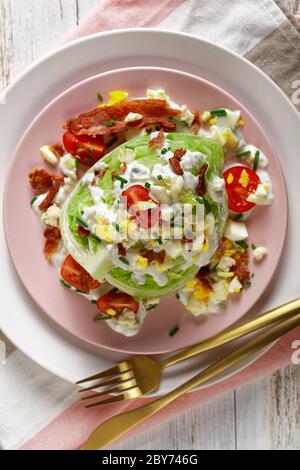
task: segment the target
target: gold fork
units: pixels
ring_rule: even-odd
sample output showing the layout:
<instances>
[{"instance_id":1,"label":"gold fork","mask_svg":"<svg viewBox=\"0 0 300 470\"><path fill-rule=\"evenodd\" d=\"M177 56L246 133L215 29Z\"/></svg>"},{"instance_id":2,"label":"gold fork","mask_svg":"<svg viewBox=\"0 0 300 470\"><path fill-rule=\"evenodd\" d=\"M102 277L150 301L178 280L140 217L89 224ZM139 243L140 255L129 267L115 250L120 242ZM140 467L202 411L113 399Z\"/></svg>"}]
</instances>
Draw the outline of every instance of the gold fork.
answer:
<instances>
[{"instance_id":1,"label":"gold fork","mask_svg":"<svg viewBox=\"0 0 300 470\"><path fill-rule=\"evenodd\" d=\"M188 381L166 395L148 404L113 417L98 426L91 434L88 438L84 446L84 450L96 450L104 448L133 428L187 392L209 380L255 353L282 336L300 324L300 312L279 322L248 341L224 357L214 363Z\"/></svg>"},{"instance_id":2,"label":"gold fork","mask_svg":"<svg viewBox=\"0 0 300 470\"><path fill-rule=\"evenodd\" d=\"M202 342L180 352L162 361L158 361L146 356L134 356L110 369L88 377L78 381L77 384L93 381L92 385L79 391L82 393L90 390L101 389L96 393L83 397L82 400L97 399L109 394L115 394L112 397L95 401L86 405L87 408L134 398L153 392L159 388L162 371L166 368L170 366L199 354L230 342L294 314L300 310L300 297L281 306L275 308L263 314L252 319L233 326L214 336Z\"/></svg>"}]
</instances>

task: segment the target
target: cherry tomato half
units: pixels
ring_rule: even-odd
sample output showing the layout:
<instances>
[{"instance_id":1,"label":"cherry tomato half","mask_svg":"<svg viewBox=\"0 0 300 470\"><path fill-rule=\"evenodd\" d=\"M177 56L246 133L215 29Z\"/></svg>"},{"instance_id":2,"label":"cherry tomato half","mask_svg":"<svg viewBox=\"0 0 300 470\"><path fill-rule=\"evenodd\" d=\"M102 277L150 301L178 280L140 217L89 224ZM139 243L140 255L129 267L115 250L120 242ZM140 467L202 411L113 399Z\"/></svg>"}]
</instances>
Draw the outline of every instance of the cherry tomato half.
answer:
<instances>
[{"instance_id":1,"label":"cherry tomato half","mask_svg":"<svg viewBox=\"0 0 300 470\"><path fill-rule=\"evenodd\" d=\"M122 196L127 199L127 209L130 209L130 207L139 202L143 201L147 201L150 199L149 190L143 186L141 185L136 184L131 186L122 192Z\"/></svg>"},{"instance_id":2,"label":"cherry tomato half","mask_svg":"<svg viewBox=\"0 0 300 470\"><path fill-rule=\"evenodd\" d=\"M139 303L132 297L128 293L110 291L99 298L96 303L97 308L103 313L106 314L108 309L112 309L116 311L117 314L120 314L125 308L137 314L139 307Z\"/></svg>"},{"instance_id":3,"label":"cherry tomato half","mask_svg":"<svg viewBox=\"0 0 300 470\"><path fill-rule=\"evenodd\" d=\"M105 146L104 141L102 136L95 136L95 137L86 135L78 136L73 135L71 132L66 132L63 137L64 146L67 152L74 156L77 156L80 163L87 166L92 166L104 155L105 151Z\"/></svg>"},{"instance_id":4,"label":"cherry tomato half","mask_svg":"<svg viewBox=\"0 0 300 470\"><path fill-rule=\"evenodd\" d=\"M257 187L260 182L258 175L250 168L246 166L242 165L238 165L227 169L224 173L225 185L228 197L228 205L229 209L235 212L245 212L249 210L255 206L255 204L251 202L247 201L248 196L256 191Z\"/></svg>"},{"instance_id":5,"label":"cherry tomato half","mask_svg":"<svg viewBox=\"0 0 300 470\"><path fill-rule=\"evenodd\" d=\"M122 196L126 199L127 206L127 210L132 213L136 220L138 226L142 228L150 228L158 222L160 214L160 210L159 206L156 202L151 199L148 189L143 186L137 184L131 186L122 192ZM140 202L145 202L150 200L154 202L157 206L144 210L140 210L137 205Z\"/></svg>"},{"instance_id":6,"label":"cherry tomato half","mask_svg":"<svg viewBox=\"0 0 300 470\"><path fill-rule=\"evenodd\" d=\"M68 284L77 289L81 290L85 292L89 292L90 290L98 288L100 284L97 280L93 279L90 275L80 264L76 262L72 256L68 255L65 260L61 268L61 272L60 273L64 281Z\"/></svg>"}]
</instances>

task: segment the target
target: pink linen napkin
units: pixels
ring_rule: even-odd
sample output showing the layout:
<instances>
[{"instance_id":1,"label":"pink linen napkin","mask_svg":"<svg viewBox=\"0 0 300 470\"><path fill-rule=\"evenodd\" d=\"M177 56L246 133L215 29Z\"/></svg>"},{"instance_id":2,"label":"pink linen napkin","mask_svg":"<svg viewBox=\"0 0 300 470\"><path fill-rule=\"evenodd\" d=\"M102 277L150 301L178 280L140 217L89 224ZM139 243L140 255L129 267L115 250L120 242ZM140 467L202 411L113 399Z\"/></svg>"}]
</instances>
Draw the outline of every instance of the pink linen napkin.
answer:
<instances>
[{"instance_id":1,"label":"pink linen napkin","mask_svg":"<svg viewBox=\"0 0 300 470\"><path fill-rule=\"evenodd\" d=\"M219 8L225 13L216 38L220 42L223 36L227 46L242 54L261 68L278 83L281 88L289 94L290 87L288 85L300 72L298 54L286 53L284 44L289 40L299 48L300 38L296 23L285 14L279 3L272 0L248 0L241 2L233 0L224 7L224 0L214 0L207 2L200 0L146 0L138 2L134 0L102 0L88 17L72 32L65 38L68 41L97 32L124 27L161 27L181 30L195 34L200 30L203 36L214 40L213 33L206 23ZM48 423L35 435L21 446L21 449L80 449L85 440L94 427L111 416L145 403L152 399L148 398L89 410L84 409L79 401L75 401L53 420ZM229 390L239 387L241 384L270 373L290 363L293 351L292 346L296 340L300 340L300 327L283 338L263 356L248 368L221 383L193 393L179 399L134 430L130 435L134 434L186 411ZM274 66L274 57L268 60L269 49L277 50ZM250 46L245 50L245 36ZM231 35L232 25L236 25L235 32Z\"/></svg>"}]
</instances>

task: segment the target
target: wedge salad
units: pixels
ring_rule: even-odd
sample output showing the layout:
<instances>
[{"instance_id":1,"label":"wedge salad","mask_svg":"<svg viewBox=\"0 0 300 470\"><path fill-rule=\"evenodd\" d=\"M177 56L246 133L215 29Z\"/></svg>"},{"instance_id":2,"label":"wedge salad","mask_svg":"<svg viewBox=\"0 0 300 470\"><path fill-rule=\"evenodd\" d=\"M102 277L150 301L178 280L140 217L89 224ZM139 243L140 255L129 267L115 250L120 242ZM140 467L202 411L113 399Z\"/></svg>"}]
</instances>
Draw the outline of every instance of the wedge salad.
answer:
<instances>
[{"instance_id":1,"label":"wedge salad","mask_svg":"<svg viewBox=\"0 0 300 470\"><path fill-rule=\"evenodd\" d=\"M95 305L95 322L105 321L112 329L126 336L137 335L147 314L156 307L163 296L174 294L194 316L219 312L230 295L242 295L242 290L251 286L251 275L248 264L250 255L259 263L268 253L267 247L248 242L247 220L257 205L271 205L273 200L272 183L267 170L268 158L261 150L244 140L242 131L244 124L240 111L223 108L191 111L186 105L178 105L161 89L155 90L147 89L145 97L130 99L126 90L112 90L106 103L98 93L99 104L94 110L71 118L63 125L64 131L61 144L44 144L39 151L48 167L34 167L29 174L29 181L35 194L31 203L43 226L45 240L44 253L55 266L62 286L84 297Z\"/></svg>"}]
</instances>

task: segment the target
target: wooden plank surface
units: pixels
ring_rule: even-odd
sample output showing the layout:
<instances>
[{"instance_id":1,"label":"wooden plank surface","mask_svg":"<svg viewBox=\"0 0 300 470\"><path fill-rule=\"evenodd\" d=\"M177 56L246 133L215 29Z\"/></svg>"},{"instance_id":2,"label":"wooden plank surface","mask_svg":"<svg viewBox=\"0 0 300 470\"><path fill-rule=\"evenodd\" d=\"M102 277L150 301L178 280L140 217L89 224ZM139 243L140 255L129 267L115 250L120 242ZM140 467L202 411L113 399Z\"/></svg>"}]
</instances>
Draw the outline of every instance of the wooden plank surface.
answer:
<instances>
[{"instance_id":1,"label":"wooden plank surface","mask_svg":"<svg viewBox=\"0 0 300 470\"><path fill-rule=\"evenodd\" d=\"M115 448L122 449L300 449L300 366L291 366L272 375L244 386L213 401L182 415L124 442ZM67 31L71 30L100 0L0 0L0 91L4 88L10 81L32 62L46 54L59 43ZM300 12L300 0L285 0L285 4L292 13Z\"/></svg>"}]
</instances>

